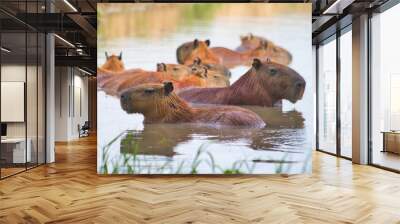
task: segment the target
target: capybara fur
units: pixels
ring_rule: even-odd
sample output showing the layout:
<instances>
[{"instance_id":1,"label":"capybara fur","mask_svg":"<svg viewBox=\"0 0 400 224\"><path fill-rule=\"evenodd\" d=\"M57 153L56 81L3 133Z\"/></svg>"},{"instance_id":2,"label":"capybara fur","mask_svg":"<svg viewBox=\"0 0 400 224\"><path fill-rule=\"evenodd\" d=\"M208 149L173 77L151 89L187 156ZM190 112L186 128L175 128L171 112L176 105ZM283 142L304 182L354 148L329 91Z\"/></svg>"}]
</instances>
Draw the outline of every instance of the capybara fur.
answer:
<instances>
[{"instance_id":1,"label":"capybara fur","mask_svg":"<svg viewBox=\"0 0 400 224\"><path fill-rule=\"evenodd\" d=\"M260 46L251 52L251 57L260 59L262 61L270 60L274 62L279 63L283 65L289 65L292 61L292 55L288 51L281 47L276 45L273 43L269 41L262 41Z\"/></svg>"},{"instance_id":2,"label":"capybara fur","mask_svg":"<svg viewBox=\"0 0 400 224\"><path fill-rule=\"evenodd\" d=\"M272 44L272 42L263 37L254 35L251 33L250 33L247 35L240 36L241 45L235 49L236 51L241 52L251 51L256 49L256 48L260 47L262 42L268 42Z\"/></svg>"},{"instance_id":3,"label":"capybara fur","mask_svg":"<svg viewBox=\"0 0 400 224\"><path fill-rule=\"evenodd\" d=\"M173 82L166 82L163 84L145 84L126 90L121 94L120 99L122 109L128 113L140 113L144 115L145 123L194 123L207 124L219 126L222 125L235 126L264 127L265 123L258 115L251 111L240 107L232 106L200 106L192 107L190 106L173 92Z\"/></svg>"},{"instance_id":4,"label":"capybara fur","mask_svg":"<svg viewBox=\"0 0 400 224\"><path fill-rule=\"evenodd\" d=\"M157 72L166 72L170 74L174 79L179 80L180 80L191 74L191 69L189 66L178 64L171 64L161 63L157 63Z\"/></svg>"},{"instance_id":5,"label":"capybara fur","mask_svg":"<svg viewBox=\"0 0 400 224\"><path fill-rule=\"evenodd\" d=\"M229 77L227 77L221 69L213 66L207 65L202 63L201 59L197 58L190 67L193 73L201 71L201 73L205 71L206 75L205 80L206 78L206 87L226 87L230 85Z\"/></svg>"},{"instance_id":6,"label":"capybara fur","mask_svg":"<svg viewBox=\"0 0 400 224\"><path fill-rule=\"evenodd\" d=\"M107 52L105 52L106 60L104 64L101 67L97 68L97 78L98 86L101 87L107 82L115 75L118 75L125 71L125 67L123 62L122 61L122 52L117 56L113 54L113 55L109 56Z\"/></svg>"},{"instance_id":7,"label":"capybara fur","mask_svg":"<svg viewBox=\"0 0 400 224\"><path fill-rule=\"evenodd\" d=\"M210 64L221 64L221 62L219 58L211 52L209 48L210 42L209 40L201 41L197 39L193 40L195 41L188 42L181 45L177 50L177 59L180 64L190 65L195 59L199 58L201 59L203 63Z\"/></svg>"},{"instance_id":8,"label":"capybara fur","mask_svg":"<svg viewBox=\"0 0 400 224\"><path fill-rule=\"evenodd\" d=\"M263 58L267 57L276 62L279 63L286 65L290 64L292 60L292 56L290 52L289 52L285 49L275 44L271 41L259 36L253 35L251 32L250 34L243 36L240 37L241 42L240 46L236 48L236 51L241 52L247 52L252 51L264 45L265 53L264 51L262 55L257 56Z\"/></svg>"},{"instance_id":9,"label":"capybara fur","mask_svg":"<svg viewBox=\"0 0 400 224\"><path fill-rule=\"evenodd\" d=\"M178 47L177 52L177 58L179 63L186 64L195 57L210 59L211 58L215 61L219 62L215 64L220 64L228 68L232 68L241 65L249 66L254 58L259 58L262 62L268 59L277 63L287 65L291 63L292 57L288 51L272 43L272 42L260 37L251 36L242 39L245 44L241 45L247 46L249 50L236 51L223 47L213 47L209 48L210 43L209 39L205 44L200 45L201 41L196 40L189 42L187 42ZM216 57L219 60L215 60Z\"/></svg>"},{"instance_id":10,"label":"capybara fur","mask_svg":"<svg viewBox=\"0 0 400 224\"><path fill-rule=\"evenodd\" d=\"M166 72L170 74L175 79L180 81L184 78L186 78L190 75L194 74L206 80L205 87L224 87L229 86L229 78L220 72L225 72L219 68L215 68L213 66L210 70L208 65L203 64L199 58L198 58L190 65L173 64L157 63L157 72Z\"/></svg>"},{"instance_id":11,"label":"capybara fur","mask_svg":"<svg viewBox=\"0 0 400 224\"><path fill-rule=\"evenodd\" d=\"M174 79L169 73L165 72L140 71L138 72L128 73L123 73L117 76L115 76L106 83L101 89L105 91L107 94L117 96L126 89L139 85L147 83L162 83L165 81L170 81L174 83L177 89L185 88L190 87L206 87L206 81L204 77L200 75L196 74L192 74L185 77L180 80Z\"/></svg>"},{"instance_id":12,"label":"capybara fur","mask_svg":"<svg viewBox=\"0 0 400 224\"><path fill-rule=\"evenodd\" d=\"M296 102L302 98L305 88L306 82L296 71L286 66L269 61L263 62L255 58L252 66L242 77L230 86L222 88L192 88L184 89L178 92L178 95L188 102L195 103L220 104L233 105L253 105L266 106L270 107L282 99L286 99L293 103Z\"/></svg>"},{"instance_id":13,"label":"capybara fur","mask_svg":"<svg viewBox=\"0 0 400 224\"><path fill-rule=\"evenodd\" d=\"M124 64L122 61L122 51L119 56L114 55L109 56L107 52L105 52L106 60L106 61L99 69L104 72L121 72L125 70Z\"/></svg>"}]
</instances>

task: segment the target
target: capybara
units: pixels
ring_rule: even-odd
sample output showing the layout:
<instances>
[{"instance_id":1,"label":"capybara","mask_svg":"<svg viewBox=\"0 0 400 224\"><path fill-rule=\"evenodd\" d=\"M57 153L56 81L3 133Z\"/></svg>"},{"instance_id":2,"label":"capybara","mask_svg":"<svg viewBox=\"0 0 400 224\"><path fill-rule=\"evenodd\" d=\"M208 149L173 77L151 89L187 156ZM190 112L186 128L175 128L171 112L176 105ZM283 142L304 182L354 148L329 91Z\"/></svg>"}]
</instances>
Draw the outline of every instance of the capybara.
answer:
<instances>
[{"instance_id":1,"label":"capybara","mask_svg":"<svg viewBox=\"0 0 400 224\"><path fill-rule=\"evenodd\" d=\"M285 65L289 65L292 61L292 55L287 51L281 47L278 46L267 40L266 41L262 41L259 47L252 51L251 56L252 57L258 58L263 61L270 60L274 62L279 63Z\"/></svg>"},{"instance_id":2,"label":"capybara","mask_svg":"<svg viewBox=\"0 0 400 224\"><path fill-rule=\"evenodd\" d=\"M231 76L231 73L229 69L226 67L220 64L215 64L205 63L198 57L196 57L193 62L193 64L189 64L189 67L191 67L194 65L200 65L205 66L208 70L213 72L215 75L215 73L218 74L225 76L228 80Z\"/></svg>"},{"instance_id":3,"label":"capybara","mask_svg":"<svg viewBox=\"0 0 400 224\"><path fill-rule=\"evenodd\" d=\"M236 51L223 47L215 47L209 48L210 43L209 39L203 42L196 39L194 41L185 43L178 47L177 52L177 58L179 63L183 64L187 64L189 60L193 60L194 57L204 58L207 60L213 59L213 61L226 67L231 68L241 65L251 65L253 59L258 58L264 61L268 58L273 61L282 64L287 65L291 63L292 58L291 54L284 49L278 46L267 40L257 38L257 45L254 49L246 51ZM247 45L255 46L256 42ZM216 57L219 60L215 60Z\"/></svg>"},{"instance_id":4,"label":"capybara","mask_svg":"<svg viewBox=\"0 0 400 224\"><path fill-rule=\"evenodd\" d=\"M170 74L173 78L177 80L181 80L192 74L197 75L205 79L206 83L205 87L224 87L229 86L229 78L220 72L224 72L220 68L216 68L212 67L210 70L208 65L203 64L199 58L198 58L190 65L173 64L157 63L157 72L166 72Z\"/></svg>"},{"instance_id":5,"label":"capybara","mask_svg":"<svg viewBox=\"0 0 400 224\"><path fill-rule=\"evenodd\" d=\"M121 72L125 70L124 64L122 61L122 51L119 56L114 55L109 56L107 52L105 52L106 60L106 62L98 69L103 72Z\"/></svg>"},{"instance_id":6,"label":"capybara","mask_svg":"<svg viewBox=\"0 0 400 224\"><path fill-rule=\"evenodd\" d=\"M228 87L220 88L192 88L184 89L178 92L178 95L188 102L195 103L220 104L233 105L253 105L266 106L270 107L282 99L286 99L293 103L294 103L301 99L304 93L306 82L296 71L286 66L276 63L270 61L262 62L258 59L254 59L252 66L240 79Z\"/></svg>"},{"instance_id":7,"label":"capybara","mask_svg":"<svg viewBox=\"0 0 400 224\"><path fill-rule=\"evenodd\" d=\"M210 64L222 64L221 60L213 53L211 52L209 47L210 43L210 41L209 40L201 41L197 39L193 40L195 41L188 42L181 45L177 50L177 59L180 64L184 64L187 65L192 64L192 63L195 59L199 58L201 59L203 63Z\"/></svg>"},{"instance_id":8,"label":"capybara","mask_svg":"<svg viewBox=\"0 0 400 224\"><path fill-rule=\"evenodd\" d=\"M118 75L127 74L132 74L137 72L144 71L145 70L139 69L125 69L124 65L122 61L122 51L119 56L114 55L108 56L108 52L105 53L106 57L106 61L101 67L97 69L97 82L99 87L101 88L109 82L113 80L114 80L114 76Z\"/></svg>"},{"instance_id":9,"label":"capybara","mask_svg":"<svg viewBox=\"0 0 400 224\"><path fill-rule=\"evenodd\" d=\"M202 63L201 59L197 58L190 67L193 73L201 71L206 73L206 87L226 87L230 85L229 77L225 75L223 70L222 72L220 68L217 68L212 65L214 67L210 67L210 65L207 65Z\"/></svg>"},{"instance_id":10,"label":"capybara","mask_svg":"<svg viewBox=\"0 0 400 224\"><path fill-rule=\"evenodd\" d=\"M236 48L235 50L239 52L245 52L253 50L259 47L260 46L262 41L266 41L266 39L262 37L253 35L254 34L250 33L247 35L240 36L241 45Z\"/></svg>"},{"instance_id":11,"label":"capybara","mask_svg":"<svg viewBox=\"0 0 400 224\"><path fill-rule=\"evenodd\" d=\"M285 49L277 45L271 41L259 36L253 35L251 32L250 34L243 36L240 37L241 41L241 45L235 49L237 50L235 51L242 52L247 52L252 51L262 46L264 46L263 50L265 50L262 55L258 55L258 57L264 58L268 57L269 58L273 61L286 65L290 64L292 60L292 56L290 52L289 52ZM261 53L263 52L259 52L259 54Z\"/></svg>"},{"instance_id":12,"label":"capybara","mask_svg":"<svg viewBox=\"0 0 400 224\"><path fill-rule=\"evenodd\" d=\"M198 74L191 74L179 80L174 79L168 72L164 72L141 71L132 73L125 72L117 76L115 76L106 83L101 89L105 91L107 94L117 96L123 91L129 88L139 85L147 83L162 83L165 81L170 81L174 83L177 89L185 88L190 87L206 87L206 82L205 75L197 73Z\"/></svg>"},{"instance_id":13,"label":"capybara","mask_svg":"<svg viewBox=\"0 0 400 224\"><path fill-rule=\"evenodd\" d=\"M121 94L120 99L122 109L128 113L140 113L144 115L145 123L195 123L215 125L219 126L221 125L259 127L260 128L265 126L264 122L258 115L251 111L237 106L190 106L173 92L174 87L172 82L166 82L163 84L145 84L126 90Z\"/></svg>"},{"instance_id":14,"label":"capybara","mask_svg":"<svg viewBox=\"0 0 400 224\"><path fill-rule=\"evenodd\" d=\"M157 72L166 72L170 74L174 79L179 80L180 80L191 74L192 72L190 67L185 65L177 64L171 64L161 63L157 63Z\"/></svg>"}]
</instances>

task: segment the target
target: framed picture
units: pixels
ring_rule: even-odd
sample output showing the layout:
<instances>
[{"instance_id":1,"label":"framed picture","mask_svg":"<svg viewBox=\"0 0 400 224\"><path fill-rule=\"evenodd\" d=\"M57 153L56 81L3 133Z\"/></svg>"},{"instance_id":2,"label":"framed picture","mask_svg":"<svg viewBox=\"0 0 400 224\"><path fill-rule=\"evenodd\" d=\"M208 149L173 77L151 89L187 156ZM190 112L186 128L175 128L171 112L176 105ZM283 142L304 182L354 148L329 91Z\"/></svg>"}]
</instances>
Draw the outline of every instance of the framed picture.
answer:
<instances>
[{"instance_id":1,"label":"framed picture","mask_svg":"<svg viewBox=\"0 0 400 224\"><path fill-rule=\"evenodd\" d=\"M174 4L157 3L99 3L98 9L98 174L294 174L310 172L314 129L314 81L312 65L311 26L311 4L265 3L238 4L212 3Z\"/></svg>"}]
</instances>

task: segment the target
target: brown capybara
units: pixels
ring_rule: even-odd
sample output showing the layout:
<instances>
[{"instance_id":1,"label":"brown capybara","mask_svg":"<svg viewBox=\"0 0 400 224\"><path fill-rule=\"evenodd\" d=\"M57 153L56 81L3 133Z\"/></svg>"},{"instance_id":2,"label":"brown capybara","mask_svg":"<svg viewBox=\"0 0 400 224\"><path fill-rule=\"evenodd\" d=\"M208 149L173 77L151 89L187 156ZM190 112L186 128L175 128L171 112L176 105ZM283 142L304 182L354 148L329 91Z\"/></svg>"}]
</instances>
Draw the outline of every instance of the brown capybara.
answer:
<instances>
[{"instance_id":1,"label":"brown capybara","mask_svg":"<svg viewBox=\"0 0 400 224\"><path fill-rule=\"evenodd\" d=\"M292 55L287 51L281 47L278 46L269 41L265 40L267 41L262 41L260 46L251 52L251 57L256 58L258 58L263 61L270 60L274 62L279 63L283 65L289 65L292 61Z\"/></svg>"},{"instance_id":2,"label":"brown capybara","mask_svg":"<svg viewBox=\"0 0 400 224\"><path fill-rule=\"evenodd\" d=\"M173 92L174 87L172 82L166 82L163 84L145 84L126 90L121 94L120 99L122 109L128 113L140 113L144 115L145 123L196 123L216 125L218 126L223 125L235 126L264 127L265 123L258 115L251 111L240 107L232 106L200 106L192 107L190 106Z\"/></svg>"},{"instance_id":3,"label":"brown capybara","mask_svg":"<svg viewBox=\"0 0 400 224\"><path fill-rule=\"evenodd\" d=\"M105 52L106 60L106 61L99 69L100 71L105 72L121 72L125 70L124 64L122 61L122 51L119 56L114 55L109 56L107 52Z\"/></svg>"},{"instance_id":4,"label":"brown capybara","mask_svg":"<svg viewBox=\"0 0 400 224\"><path fill-rule=\"evenodd\" d=\"M253 105L266 106L270 107L282 99L286 99L293 103L294 103L301 99L304 93L306 82L296 71L286 66L276 63L270 61L262 62L258 59L254 59L252 66L241 78L229 87L221 88L192 88L184 89L178 92L178 95L188 102L195 103L220 104L233 105Z\"/></svg>"},{"instance_id":5,"label":"brown capybara","mask_svg":"<svg viewBox=\"0 0 400 224\"><path fill-rule=\"evenodd\" d=\"M118 96L121 92L129 88L139 85L147 83L162 83L165 81L170 81L174 83L177 89L185 88L190 87L205 87L206 83L205 74L195 73L197 74L191 74L179 80L174 79L168 72L164 72L141 71L132 73L125 72L117 76L115 76L101 88L103 90L110 95Z\"/></svg>"},{"instance_id":6,"label":"brown capybara","mask_svg":"<svg viewBox=\"0 0 400 224\"><path fill-rule=\"evenodd\" d=\"M259 36L253 35L251 32L249 35L243 36L240 37L241 41L241 45L235 49L237 50L235 51L242 52L247 52L252 51L262 46L265 46L262 48L266 51L264 52L257 52L260 54L255 56L263 58L270 58L271 60L281 64L287 65L291 63L292 59L292 56L290 52L289 52L285 49L277 45L271 41Z\"/></svg>"},{"instance_id":7,"label":"brown capybara","mask_svg":"<svg viewBox=\"0 0 400 224\"><path fill-rule=\"evenodd\" d=\"M157 63L157 72L166 72L170 74L174 79L179 80L180 80L191 74L192 74L191 68L189 66L178 64L171 64L161 63Z\"/></svg>"},{"instance_id":8,"label":"brown capybara","mask_svg":"<svg viewBox=\"0 0 400 224\"><path fill-rule=\"evenodd\" d=\"M260 46L262 41L268 41L264 38L259 36L256 36L251 33L247 34L249 35L240 36L241 45L236 48L235 51L241 52L245 52L254 50Z\"/></svg>"},{"instance_id":9,"label":"brown capybara","mask_svg":"<svg viewBox=\"0 0 400 224\"><path fill-rule=\"evenodd\" d=\"M220 64L215 64L205 63L198 57L196 57L193 62L194 63L187 65L190 67L197 66L201 65L206 67L208 71L212 71L215 74L219 74L226 77L228 80L231 76L231 73L229 69L226 67Z\"/></svg>"},{"instance_id":10,"label":"brown capybara","mask_svg":"<svg viewBox=\"0 0 400 224\"><path fill-rule=\"evenodd\" d=\"M190 65L195 59L200 58L204 64L221 64L221 62L219 58L211 52L209 48L210 42L209 40L201 41L197 39L193 40L195 41L188 42L181 45L177 50L177 59L180 64Z\"/></svg>"},{"instance_id":11,"label":"brown capybara","mask_svg":"<svg viewBox=\"0 0 400 224\"><path fill-rule=\"evenodd\" d=\"M226 87L230 85L230 83L229 79L225 74L221 73L225 71L222 71L218 68L212 67L210 69L210 65L203 64L201 60L202 59L196 58L192 65L190 65L192 72L195 73L200 71L206 73L206 87Z\"/></svg>"},{"instance_id":12,"label":"brown capybara","mask_svg":"<svg viewBox=\"0 0 400 224\"><path fill-rule=\"evenodd\" d=\"M209 66L203 64L200 59L196 58L192 65L171 64L159 63L157 65L157 72L166 72L170 74L173 78L177 80L182 81L182 79L187 77L192 74L198 75L206 80L206 84L205 87L224 87L229 86L229 78L224 75L226 74L221 74L220 68L214 68L208 70Z\"/></svg>"},{"instance_id":13,"label":"brown capybara","mask_svg":"<svg viewBox=\"0 0 400 224\"><path fill-rule=\"evenodd\" d=\"M108 56L108 52L105 53L106 57L106 61L101 67L97 69L97 82L99 87L101 88L109 82L111 82L115 79L113 77L117 75L118 76L124 74L132 74L136 72L145 71L141 69L130 69L126 70L122 61L122 51L119 56L114 55Z\"/></svg>"},{"instance_id":14,"label":"brown capybara","mask_svg":"<svg viewBox=\"0 0 400 224\"><path fill-rule=\"evenodd\" d=\"M227 48L221 47L214 47L203 50L210 45L210 41L208 39L206 47L203 47L201 52L207 52L209 59L211 54L213 58L218 58L219 64L231 68L241 65L249 66L254 58L258 58L263 61L268 58L274 62L282 64L287 65L291 63L292 57L290 53L284 49L274 44L270 41L256 37L252 36L254 39L246 38L245 39L256 40L257 41L245 41L244 46L251 46L252 50L242 51L237 51L231 50ZM177 52L177 58L179 63L184 64L190 59L190 60L194 57L196 57L199 51L196 51L196 43L197 39L194 41L185 43L178 47ZM203 56L198 56L202 59Z\"/></svg>"}]
</instances>

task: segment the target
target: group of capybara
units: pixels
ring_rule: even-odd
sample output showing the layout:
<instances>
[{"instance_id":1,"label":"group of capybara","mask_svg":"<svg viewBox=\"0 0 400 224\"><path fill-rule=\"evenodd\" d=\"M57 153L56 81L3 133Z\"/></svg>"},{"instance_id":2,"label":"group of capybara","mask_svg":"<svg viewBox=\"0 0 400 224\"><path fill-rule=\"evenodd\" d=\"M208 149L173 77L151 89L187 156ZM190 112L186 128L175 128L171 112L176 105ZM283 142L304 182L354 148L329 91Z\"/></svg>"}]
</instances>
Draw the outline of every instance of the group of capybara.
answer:
<instances>
[{"instance_id":1,"label":"group of capybara","mask_svg":"<svg viewBox=\"0 0 400 224\"><path fill-rule=\"evenodd\" d=\"M250 34L241 37L241 45L234 50L222 47L210 47L210 40L201 41L197 39L183 44L177 48L176 53L178 64L171 64L159 63L155 65L156 71L149 71L138 68L132 69L126 69L122 61L122 52L119 56L106 54L106 62L98 70L98 87L109 95L119 97L122 109L129 113L140 113L144 115L146 123L194 123L237 126L264 127L266 123L255 113L238 105L253 105L271 107L280 103L283 98L293 103L301 99L304 93L306 82L296 71L288 67L292 60L291 54L285 49L262 37ZM229 80L231 74L230 69L238 66L252 66L237 81L231 84Z\"/></svg>"}]
</instances>

